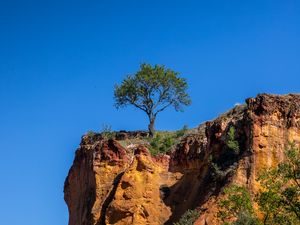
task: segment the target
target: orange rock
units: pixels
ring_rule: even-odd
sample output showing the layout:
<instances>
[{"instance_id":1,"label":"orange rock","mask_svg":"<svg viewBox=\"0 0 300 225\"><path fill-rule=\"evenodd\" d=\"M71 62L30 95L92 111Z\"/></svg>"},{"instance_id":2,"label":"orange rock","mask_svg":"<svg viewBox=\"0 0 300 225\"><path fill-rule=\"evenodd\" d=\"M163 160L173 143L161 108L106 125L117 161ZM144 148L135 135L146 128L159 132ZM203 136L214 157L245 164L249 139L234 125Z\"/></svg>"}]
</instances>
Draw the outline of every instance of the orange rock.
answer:
<instances>
[{"instance_id":1,"label":"orange rock","mask_svg":"<svg viewBox=\"0 0 300 225\"><path fill-rule=\"evenodd\" d=\"M262 170L269 167L274 167L284 159L284 148L291 140L300 143L300 95L272 95L262 94L254 98L247 99L247 105L238 106L212 121L207 122L198 128L198 132L187 136L167 155L151 156L145 146L138 146L132 145L127 149L123 147L115 140L103 140L101 135L87 136L83 137L80 148L76 152L75 159L65 183L64 192L70 215L69 225L140 224L172 224L179 219L187 209L197 209L202 212L195 224L199 225L212 224L221 224L217 217L218 207L218 202L222 197L222 191L225 186L234 183L247 187L252 195L254 196L260 188L257 178ZM238 144L240 151L236 152L229 148L227 142L229 129L233 126L235 130L235 140ZM220 168L220 174L216 175L212 166L212 162Z\"/></svg>"}]
</instances>

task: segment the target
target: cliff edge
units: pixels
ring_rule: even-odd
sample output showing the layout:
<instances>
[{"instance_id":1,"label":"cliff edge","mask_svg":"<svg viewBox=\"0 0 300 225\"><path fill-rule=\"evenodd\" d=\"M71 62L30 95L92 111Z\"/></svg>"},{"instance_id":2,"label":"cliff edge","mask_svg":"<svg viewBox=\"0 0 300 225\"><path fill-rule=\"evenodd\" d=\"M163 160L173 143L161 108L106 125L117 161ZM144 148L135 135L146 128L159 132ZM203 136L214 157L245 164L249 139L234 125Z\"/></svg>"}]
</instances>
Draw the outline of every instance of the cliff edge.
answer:
<instances>
[{"instance_id":1,"label":"cliff edge","mask_svg":"<svg viewBox=\"0 0 300 225\"><path fill-rule=\"evenodd\" d=\"M73 164L66 179L64 189L64 195L69 211L69 225L74 225L137 224L146 225L174 224L189 209L197 209L200 213L199 219L194 223L198 225L211 224L221 224L217 217L218 207L217 201L222 197L222 189L232 183L245 186L254 197L260 187L257 181L258 175L263 169L273 167L284 159L284 150L289 142L300 143L300 94L279 95L260 94L256 97L247 99L245 105L239 105L215 119L200 125L197 130L190 134L185 135L167 154L152 156L149 152L146 145L138 144L125 145L119 140L129 138L127 133L119 134L117 139L109 139L100 134L86 135L82 137L80 146L77 150ZM217 166L221 172L217 176L213 168Z\"/></svg>"}]
</instances>

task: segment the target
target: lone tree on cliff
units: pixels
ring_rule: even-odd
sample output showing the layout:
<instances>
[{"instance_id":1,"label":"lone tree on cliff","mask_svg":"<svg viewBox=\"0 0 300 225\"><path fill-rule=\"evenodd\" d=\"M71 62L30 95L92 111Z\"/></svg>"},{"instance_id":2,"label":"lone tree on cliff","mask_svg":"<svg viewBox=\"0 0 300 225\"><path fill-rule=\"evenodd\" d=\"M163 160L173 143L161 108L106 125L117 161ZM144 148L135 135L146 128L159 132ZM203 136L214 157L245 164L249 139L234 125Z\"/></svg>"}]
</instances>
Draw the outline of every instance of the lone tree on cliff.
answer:
<instances>
[{"instance_id":1,"label":"lone tree on cliff","mask_svg":"<svg viewBox=\"0 0 300 225\"><path fill-rule=\"evenodd\" d=\"M136 74L127 76L120 85L115 85L114 95L116 108L119 108L131 105L145 112L149 119L149 124L148 128L150 136L153 136L155 131L155 120L158 114L172 105L176 111L183 111L183 106L191 105L191 100L186 91L188 87L186 79L179 77L179 73L167 68L162 65L156 65L152 67L150 64L141 64L140 69Z\"/></svg>"}]
</instances>

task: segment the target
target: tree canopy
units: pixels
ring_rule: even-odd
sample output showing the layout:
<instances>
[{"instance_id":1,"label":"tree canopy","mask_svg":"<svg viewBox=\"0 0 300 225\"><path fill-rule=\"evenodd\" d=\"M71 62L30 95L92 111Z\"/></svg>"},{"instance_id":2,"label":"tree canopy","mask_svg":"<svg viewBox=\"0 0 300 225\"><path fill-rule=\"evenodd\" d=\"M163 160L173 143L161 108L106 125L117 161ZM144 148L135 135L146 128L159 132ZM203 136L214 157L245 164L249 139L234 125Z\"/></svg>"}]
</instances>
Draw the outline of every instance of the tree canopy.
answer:
<instances>
[{"instance_id":1,"label":"tree canopy","mask_svg":"<svg viewBox=\"0 0 300 225\"><path fill-rule=\"evenodd\" d=\"M282 225L287 224L300 224L300 148L291 143L285 152L286 160L278 165L277 168L267 170L262 173L259 179L261 184L264 189L259 195L257 200L261 210L264 215L264 224L278 224Z\"/></svg>"},{"instance_id":2,"label":"tree canopy","mask_svg":"<svg viewBox=\"0 0 300 225\"><path fill-rule=\"evenodd\" d=\"M230 186L224 189L225 198L219 202L221 209L218 214L218 217L226 224L230 224L235 225L240 224L247 225L296 225L300 224L300 148L293 143L288 146L285 152L285 160L277 165L278 166L274 168L264 170L260 175L258 180L261 186L261 190L254 199L258 206L261 216L260 221L256 216L252 207L253 203L250 194L246 188L235 185Z\"/></svg>"},{"instance_id":3,"label":"tree canopy","mask_svg":"<svg viewBox=\"0 0 300 225\"><path fill-rule=\"evenodd\" d=\"M183 106L191 105L191 100L187 92L188 85L185 78L179 77L179 73L167 68L162 65L157 65L153 66L145 63L140 65L140 69L136 74L127 76L120 85L116 85L114 90L115 106L119 108L131 105L143 111L148 115L149 121L149 132L151 136L154 134L154 124L157 114L169 107L173 107L177 111L183 111Z\"/></svg>"}]
</instances>

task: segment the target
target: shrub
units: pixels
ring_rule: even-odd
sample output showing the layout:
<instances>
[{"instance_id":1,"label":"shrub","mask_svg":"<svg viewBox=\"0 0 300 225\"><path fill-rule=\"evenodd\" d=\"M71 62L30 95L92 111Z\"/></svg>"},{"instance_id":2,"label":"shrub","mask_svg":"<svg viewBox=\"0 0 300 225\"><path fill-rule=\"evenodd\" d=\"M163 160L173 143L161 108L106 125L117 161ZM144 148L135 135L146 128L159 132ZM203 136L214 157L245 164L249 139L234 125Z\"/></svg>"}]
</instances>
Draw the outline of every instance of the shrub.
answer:
<instances>
[{"instance_id":1,"label":"shrub","mask_svg":"<svg viewBox=\"0 0 300 225\"><path fill-rule=\"evenodd\" d=\"M187 133L188 129L188 126L186 125L184 125L183 128L177 131L176 132L176 138L179 138L183 136Z\"/></svg>"},{"instance_id":2,"label":"shrub","mask_svg":"<svg viewBox=\"0 0 300 225\"><path fill-rule=\"evenodd\" d=\"M174 223L174 225L193 225L196 220L198 219L200 214L199 213L197 210L190 210L190 209L186 211L182 216L178 222Z\"/></svg>"},{"instance_id":3,"label":"shrub","mask_svg":"<svg viewBox=\"0 0 300 225\"><path fill-rule=\"evenodd\" d=\"M212 173L214 180L221 180L226 177L227 174L226 171L221 170L219 166L211 160L210 162Z\"/></svg>"},{"instance_id":4,"label":"shrub","mask_svg":"<svg viewBox=\"0 0 300 225\"><path fill-rule=\"evenodd\" d=\"M237 220L236 221L231 224L233 225L259 225L261 224L259 220L252 214L246 211L247 212L240 212L237 217Z\"/></svg>"},{"instance_id":5,"label":"shrub","mask_svg":"<svg viewBox=\"0 0 300 225\"><path fill-rule=\"evenodd\" d=\"M111 125L105 124L103 124L102 127L101 132L101 136L102 134L103 138L109 139L113 138L115 134L114 133L112 130L112 129Z\"/></svg>"},{"instance_id":6,"label":"shrub","mask_svg":"<svg viewBox=\"0 0 300 225\"><path fill-rule=\"evenodd\" d=\"M244 187L239 186L235 185L232 185L224 189L225 197L224 199L219 202L219 205L221 209L218 213L218 217L223 221L225 222L226 220L239 217L241 213L246 213L250 215L253 215L253 208L251 198L249 193L247 189Z\"/></svg>"},{"instance_id":7,"label":"shrub","mask_svg":"<svg viewBox=\"0 0 300 225\"><path fill-rule=\"evenodd\" d=\"M235 154L239 154L240 148L239 150L239 145L238 141L235 140L235 129L232 125L229 129L229 130L227 134L226 145L227 145L229 149L233 150Z\"/></svg>"},{"instance_id":8,"label":"shrub","mask_svg":"<svg viewBox=\"0 0 300 225\"><path fill-rule=\"evenodd\" d=\"M172 133L161 133L157 132L155 135L155 137L150 140L150 151L152 155L156 155L161 153L165 153L170 150L173 145L175 145L176 141Z\"/></svg>"},{"instance_id":9,"label":"shrub","mask_svg":"<svg viewBox=\"0 0 300 225\"><path fill-rule=\"evenodd\" d=\"M95 136L97 134L93 131L88 131L86 134L87 136L91 138Z\"/></svg>"},{"instance_id":10,"label":"shrub","mask_svg":"<svg viewBox=\"0 0 300 225\"><path fill-rule=\"evenodd\" d=\"M215 161L213 159L212 154L209 158L209 163L213 180L216 182L216 181L220 181L226 178L228 175L233 174L236 169L238 164L237 163L233 163L233 164L225 168L223 168Z\"/></svg>"}]
</instances>

